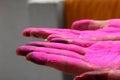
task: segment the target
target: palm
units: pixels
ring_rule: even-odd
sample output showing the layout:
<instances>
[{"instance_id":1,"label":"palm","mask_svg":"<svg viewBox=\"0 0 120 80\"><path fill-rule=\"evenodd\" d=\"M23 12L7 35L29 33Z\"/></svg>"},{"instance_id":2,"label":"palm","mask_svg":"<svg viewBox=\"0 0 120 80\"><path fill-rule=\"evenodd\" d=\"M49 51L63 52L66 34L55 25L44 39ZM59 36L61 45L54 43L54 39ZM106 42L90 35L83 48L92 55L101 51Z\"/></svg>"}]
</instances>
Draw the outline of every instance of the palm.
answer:
<instances>
[{"instance_id":1,"label":"palm","mask_svg":"<svg viewBox=\"0 0 120 80\"><path fill-rule=\"evenodd\" d=\"M116 42L110 41L101 41L103 42L98 42L95 44L89 47L86 51L86 53L85 58L89 60L89 62L95 66L97 66L101 68L105 67L106 69L106 67L109 68L117 68L115 69L119 68L118 64L119 66L119 61L120 55L119 57L120 49L119 51L120 45L119 46L120 42L120 41L114 41Z\"/></svg>"}]
</instances>

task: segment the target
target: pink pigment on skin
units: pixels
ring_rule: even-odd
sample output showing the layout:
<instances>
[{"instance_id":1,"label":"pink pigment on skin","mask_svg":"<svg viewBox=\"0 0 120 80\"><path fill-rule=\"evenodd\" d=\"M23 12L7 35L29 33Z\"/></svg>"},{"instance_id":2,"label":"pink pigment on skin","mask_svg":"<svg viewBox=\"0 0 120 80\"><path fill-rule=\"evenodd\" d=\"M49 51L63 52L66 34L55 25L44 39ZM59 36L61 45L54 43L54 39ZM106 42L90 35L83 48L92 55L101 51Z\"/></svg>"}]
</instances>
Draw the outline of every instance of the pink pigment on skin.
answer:
<instances>
[{"instance_id":1,"label":"pink pigment on skin","mask_svg":"<svg viewBox=\"0 0 120 80\"><path fill-rule=\"evenodd\" d=\"M108 26L109 27L120 28L120 19L110 19Z\"/></svg>"},{"instance_id":2,"label":"pink pigment on skin","mask_svg":"<svg viewBox=\"0 0 120 80\"><path fill-rule=\"evenodd\" d=\"M27 59L31 61L31 57L32 58L32 62L36 61L38 62L34 62L40 64L41 64L41 60L43 65L44 62L46 66L50 66L63 71L68 73L75 74L79 74L83 72L90 71L91 69L91 65L85 62L75 58L61 56L53 54L47 54L40 52L34 52L29 54L31 55L26 57L28 58Z\"/></svg>"},{"instance_id":3,"label":"pink pigment on skin","mask_svg":"<svg viewBox=\"0 0 120 80\"><path fill-rule=\"evenodd\" d=\"M66 38L65 39L78 38L79 36L80 35L69 34L65 34L61 33L63 34L52 34L47 37L48 42L49 41L55 38L64 38L62 39Z\"/></svg>"},{"instance_id":4,"label":"pink pigment on skin","mask_svg":"<svg viewBox=\"0 0 120 80\"><path fill-rule=\"evenodd\" d=\"M23 33L24 36L29 36L40 37L45 38L50 34L53 32L54 33L56 32L52 31L52 32L49 30L47 30L43 28L28 28L24 30Z\"/></svg>"},{"instance_id":5,"label":"pink pigment on skin","mask_svg":"<svg viewBox=\"0 0 120 80\"><path fill-rule=\"evenodd\" d=\"M71 42L71 44L73 44L83 47L89 47L95 43L97 42L95 41L84 40L76 39L72 39Z\"/></svg>"},{"instance_id":6,"label":"pink pigment on skin","mask_svg":"<svg viewBox=\"0 0 120 80\"><path fill-rule=\"evenodd\" d=\"M89 20L85 19L87 20L79 20L72 23L72 29L81 30L87 30L85 29L89 30L89 27L90 23L94 22L94 20L87 19Z\"/></svg>"},{"instance_id":7,"label":"pink pigment on skin","mask_svg":"<svg viewBox=\"0 0 120 80\"><path fill-rule=\"evenodd\" d=\"M78 46L87 46L87 47L84 52L85 54L86 55L82 55L78 53L82 49L75 47L75 50L71 50L73 49L68 46L57 44L51 44L47 43L45 46L41 46L42 42L41 44L40 42L40 46L35 46L39 43L36 43L34 46L34 42L31 47L30 44L23 47L18 48L17 50L17 54L20 55L26 56L26 59L38 64L42 65L46 65L63 71L68 73L75 74L80 74L87 71L92 71L93 69L96 70L96 65L97 67L97 69L109 68L114 69L120 69L119 63L120 61L120 49L119 51L120 45L119 47L120 43L119 41L101 41L102 40L118 40L120 39L120 35L119 25L116 25L117 21L115 21L114 19L113 24L108 24L111 25L102 29L97 30L93 32L89 31L81 31L75 30L73 31L69 29L60 29L40 28L32 28L26 29L23 33L24 36L29 36L40 37L47 38L51 33L52 31L52 34L55 34L54 38L51 39L55 41L55 38L57 43L57 41L58 41L66 43L67 45L72 43L74 46L74 44ZM83 38L91 40L92 38L100 41L102 42L87 41ZM64 35L68 38L59 37L58 34ZM76 36L78 36L80 35L83 40L79 38L78 40ZM34 32L34 31L36 29L40 32ZM39 30L43 30L43 32L41 31ZM46 35L47 34L49 35ZM56 38L57 37L57 40ZM54 48L56 49L53 49ZM62 49L64 50L61 50Z\"/></svg>"},{"instance_id":8,"label":"pink pigment on skin","mask_svg":"<svg viewBox=\"0 0 120 80\"><path fill-rule=\"evenodd\" d=\"M23 36L24 36L28 37L32 35L30 35L31 30L35 29L33 28L26 28L25 30L24 28L23 34L22 32Z\"/></svg>"},{"instance_id":9,"label":"pink pigment on skin","mask_svg":"<svg viewBox=\"0 0 120 80\"><path fill-rule=\"evenodd\" d=\"M73 38L69 39L57 38L53 38L55 39L50 40L51 42L64 43L69 44L67 43L72 44L83 47L88 47L97 42L95 41L83 40L76 38L77 39Z\"/></svg>"},{"instance_id":10,"label":"pink pigment on skin","mask_svg":"<svg viewBox=\"0 0 120 80\"><path fill-rule=\"evenodd\" d=\"M74 57L79 59L82 58L79 54L81 53L76 53L72 51L67 50L69 51L63 49L59 49L49 48L43 47L29 46L21 46L21 47L17 49L17 54L22 55L22 56L26 55L31 52L44 52L48 54L53 54L65 56Z\"/></svg>"},{"instance_id":11,"label":"pink pigment on skin","mask_svg":"<svg viewBox=\"0 0 120 80\"><path fill-rule=\"evenodd\" d=\"M110 28L105 28L103 29L102 29L94 31L81 31L79 35L71 34L52 34L46 38L50 41L54 41L53 40L55 41L56 38L61 38L62 40L65 39L71 40L75 39L84 40L99 41L110 40L120 40L120 31L117 30L117 32L115 28L111 30L108 29Z\"/></svg>"},{"instance_id":12,"label":"pink pigment on skin","mask_svg":"<svg viewBox=\"0 0 120 80\"><path fill-rule=\"evenodd\" d=\"M110 41L100 41L102 42L98 42L90 47L89 48L87 52L86 53L85 58L86 56L87 60L88 58L92 65L93 64L97 66L103 66L101 67L107 66L111 66L112 68L113 64L116 65L114 63L116 59L119 60L120 56L119 52L120 53L119 47L120 49L120 44L119 46L120 42L120 41L114 41L116 42Z\"/></svg>"},{"instance_id":13,"label":"pink pigment on skin","mask_svg":"<svg viewBox=\"0 0 120 80\"><path fill-rule=\"evenodd\" d=\"M48 59L43 56L39 57L38 55L33 55L33 53L29 53L26 57L26 60L28 60L37 64L44 65L46 65L47 60ZM39 51L39 53L40 53L40 52ZM42 52L41 51L41 53L42 53Z\"/></svg>"},{"instance_id":14,"label":"pink pigment on skin","mask_svg":"<svg viewBox=\"0 0 120 80\"><path fill-rule=\"evenodd\" d=\"M18 55L25 56L29 53L33 51L34 50L29 47L23 46L19 46L21 47L17 48L16 53Z\"/></svg>"},{"instance_id":15,"label":"pink pigment on skin","mask_svg":"<svg viewBox=\"0 0 120 80\"><path fill-rule=\"evenodd\" d=\"M83 55L85 54L82 54L86 52L84 52L84 48L76 45L70 44L65 44L52 42L41 42L36 41L32 42L29 42L27 45L35 46L38 47L36 46L41 47L53 48L57 49L68 50L79 53ZM80 53L81 52L83 53Z\"/></svg>"},{"instance_id":16,"label":"pink pigment on skin","mask_svg":"<svg viewBox=\"0 0 120 80\"><path fill-rule=\"evenodd\" d=\"M63 35L63 38L64 36L72 36L73 35L74 38L76 35L79 35L79 31L76 31L76 30L71 30L71 29L55 29L55 28L28 28L23 31L23 34L24 36L33 36L39 38L41 37L41 38L47 38L49 35L54 34L54 35L57 34L57 37L58 35ZM56 37L56 36L55 37Z\"/></svg>"},{"instance_id":17,"label":"pink pigment on skin","mask_svg":"<svg viewBox=\"0 0 120 80\"><path fill-rule=\"evenodd\" d=\"M79 35L80 33L80 31L78 30L64 29L49 28L28 28L24 30L23 33L24 36L31 36L38 37L47 38L51 33L54 34L60 34L63 35L61 34L68 36L68 34L73 35L71 34L75 35ZM114 30L112 29L111 31L113 31L115 30L115 29L117 27L118 28L119 28L119 23L120 19L113 19L109 20L109 22L107 27L108 27L112 28L110 27L112 26L113 28L114 26ZM87 26L83 28L87 28L88 27L88 23L90 23L96 20L79 20L81 21L76 21L76 22L72 24L77 25L79 26L83 24L81 23L86 24L87 24ZM99 30L102 31L107 31L107 32L111 30L109 29L104 29L105 28L107 28L106 27L102 28L103 30ZM119 30L120 29L116 29L116 30ZM75 26L74 26L72 27L77 27ZM81 26L80 28L82 28ZM74 35L73 37L75 37Z\"/></svg>"},{"instance_id":18,"label":"pink pigment on skin","mask_svg":"<svg viewBox=\"0 0 120 80\"><path fill-rule=\"evenodd\" d=\"M48 59L53 59L55 58L52 58L56 56L59 58L60 56L60 60L62 57L63 61L65 59L69 61L67 63L70 65L74 64L74 61L76 65L76 61L74 60L78 60L77 62L78 64L78 61L82 61L86 63L85 65L84 63L85 66L88 63L90 63L92 66L93 64L94 70L97 65L99 69L107 67L119 68L120 66L117 66L117 63L120 62L116 60L119 60L120 54L119 55L120 49L119 51L120 45L117 44L120 44L120 41L114 41L116 42L110 41L100 41L102 42L98 42L89 47L85 50L86 52L83 58L82 55L78 54L74 52L74 53L71 51L66 50L52 49L51 47L51 49L40 47L28 46L20 48L18 49L23 49L18 51L21 51L21 55L24 51L26 52L26 48L27 50L28 51L30 48L30 51L33 49L33 51L31 52L28 52L26 54L30 55L28 54L31 53L38 52L37 55L39 52L39 55L43 56L41 55L44 55L40 53L45 53L43 54L46 55L53 56L53 57L51 57ZM82 65L78 65L80 66L76 66L79 67L81 68ZM56 67L57 69L58 64ZM38 63L40 62L35 62ZM112 65L114 64L115 66ZM65 67L60 67L63 68ZM48 50L48 54L47 52ZM52 55L56 55L54 56ZM72 63L71 61L72 59ZM52 64L51 65L52 67Z\"/></svg>"}]
</instances>

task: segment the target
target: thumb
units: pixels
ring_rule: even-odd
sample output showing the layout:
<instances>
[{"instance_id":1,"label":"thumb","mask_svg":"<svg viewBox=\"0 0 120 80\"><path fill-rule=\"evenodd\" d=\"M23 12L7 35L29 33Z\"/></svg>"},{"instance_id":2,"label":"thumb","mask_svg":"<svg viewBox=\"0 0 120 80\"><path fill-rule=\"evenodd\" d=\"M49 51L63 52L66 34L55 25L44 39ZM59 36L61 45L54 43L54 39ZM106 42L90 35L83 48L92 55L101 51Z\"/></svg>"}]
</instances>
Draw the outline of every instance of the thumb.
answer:
<instances>
[{"instance_id":1,"label":"thumb","mask_svg":"<svg viewBox=\"0 0 120 80\"><path fill-rule=\"evenodd\" d=\"M120 80L120 70L111 70L109 71L95 71L87 72L75 77L74 80Z\"/></svg>"},{"instance_id":2,"label":"thumb","mask_svg":"<svg viewBox=\"0 0 120 80\"><path fill-rule=\"evenodd\" d=\"M72 29L81 30L88 30L89 25L93 22L94 22L94 20L88 19L83 19L85 20L80 20L74 21L72 24L72 28L71 26Z\"/></svg>"}]
</instances>

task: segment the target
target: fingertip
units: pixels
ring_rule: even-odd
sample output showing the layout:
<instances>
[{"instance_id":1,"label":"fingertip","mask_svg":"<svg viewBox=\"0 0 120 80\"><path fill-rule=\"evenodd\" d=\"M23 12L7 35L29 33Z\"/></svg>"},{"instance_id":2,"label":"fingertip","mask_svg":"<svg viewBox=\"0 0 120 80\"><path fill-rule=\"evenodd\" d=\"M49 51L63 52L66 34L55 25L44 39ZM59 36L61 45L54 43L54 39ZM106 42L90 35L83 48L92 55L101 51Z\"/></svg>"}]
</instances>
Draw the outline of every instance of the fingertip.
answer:
<instances>
[{"instance_id":1,"label":"fingertip","mask_svg":"<svg viewBox=\"0 0 120 80\"><path fill-rule=\"evenodd\" d=\"M16 54L19 55L21 55L19 48L16 49Z\"/></svg>"},{"instance_id":2,"label":"fingertip","mask_svg":"<svg viewBox=\"0 0 120 80\"><path fill-rule=\"evenodd\" d=\"M16 49L16 54L20 56L25 56L30 52L33 50L27 48L27 46L20 46L20 47Z\"/></svg>"},{"instance_id":3,"label":"fingertip","mask_svg":"<svg viewBox=\"0 0 120 80\"><path fill-rule=\"evenodd\" d=\"M23 30L22 35L27 37L32 36L30 34L31 30L36 29L34 28L27 28Z\"/></svg>"},{"instance_id":4,"label":"fingertip","mask_svg":"<svg viewBox=\"0 0 120 80\"><path fill-rule=\"evenodd\" d=\"M30 61L33 60L33 57L32 53L30 53L26 55L26 60Z\"/></svg>"},{"instance_id":5,"label":"fingertip","mask_svg":"<svg viewBox=\"0 0 120 80\"><path fill-rule=\"evenodd\" d=\"M21 50L21 48L17 48L16 51L16 55L23 56L25 56L26 55L24 51Z\"/></svg>"},{"instance_id":6,"label":"fingertip","mask_svg":"<svg viewBox=\"0 0 120 80\"><path fill-rule=\"evenodd\" d=\"M31 52L33 53L29 53L26 57L26 60L30 61L37 64L44 65L46 64L47 60L45 56L43 54L41 57L42 52Z\"/></svg>"}]
</instances>

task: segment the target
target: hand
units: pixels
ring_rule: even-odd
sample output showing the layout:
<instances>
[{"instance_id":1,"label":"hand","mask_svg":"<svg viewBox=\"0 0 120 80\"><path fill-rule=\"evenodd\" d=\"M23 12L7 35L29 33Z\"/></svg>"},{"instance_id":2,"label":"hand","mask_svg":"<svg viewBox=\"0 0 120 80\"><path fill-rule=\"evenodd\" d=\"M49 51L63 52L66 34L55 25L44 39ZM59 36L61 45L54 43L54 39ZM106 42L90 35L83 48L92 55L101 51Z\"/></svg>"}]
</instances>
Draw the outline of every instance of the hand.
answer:
<instances>
[{"instance_id":1,"label":"hand","mask_svg":"<svg viewBox=\"0 0 120 80\"><path fill-rule=\"evenodd\" d=\"M119 72L120 66L120 49L119 51L120 45L120 41L101 41L103 42L98 42L87 48L72 44L59 43L49 42L32 42L25 44L27 45L22 46L17 49L17 54L23 56L25 56L27 60L38 64L47 66L52 67L67 73L75 75L80 75L75 78L75 80L120 80L120 70Z\"/></svg>"},{"instance_id":2,"label":"hand","mask_svg":"<svg viewBox=\"0 0 120 80\"><path fill-rule=\"evenodd\" d=\"M105 29L93 31L81 31L69 29L61 29L45 28L28 28L24 30L23 33L24 36L34 36L34 37L47 39L49 41L54 42L65 43L74 44L84 47L88 47L92 45L92 44L97 42L98 41L106 41L110 40L114 41L116 40L120 40L120 31L116 31L120 29L115 30L117 29L116 28L112 28L111 31L106 31L111 29L109 27L109 29L107 28L105 32Z\"/></svg>"},{"instance_id":3,"label":"hand","mask_svg":"<svg viewBox=\"0 0 120 80\"><path fill-rule=\"evenodd\" d=\"M41 64L56 68L65 72L76 75L78 74L82 74L81 75L76 77L75 80L94 80L98 79L103 80L118 80L120 79L119 74L120 76L119 65L116 69L116 67L107 66L107 65L99 67L95 65L94 64L94 59L92 61L88 60L90 59L95 58L93 54L93 56L88 56L90 55L86 53L95 53L97 56L97 52L94 50L90 49L93 45L94 44L98 44L97 40L98 41L103 40L119 40L119 25L115 26L109 26L109 30L108 27L98 28L97 27L96 33L101 32L107 34L108 37L105 35L101 37L100 36L92 35L92 33L88 31L81 31L82 28L78 27L80 29L78 30L65 29L61 29L37 28L29 28L25 30L24 29L23 35L26 36L33 36L39 38L41 37L45 39L47 38L48 40L56 42L61 42L61 43L50 43L48 42L47 44L44 42L32 42L27 44L27 45L19 47L17 50L17 54L26 56L27 60L29 60L35 63L40 64ZM78 39L78 37L81 37L80 33L83 34L87 35L83 37ZM76 46L75 49L73 49L69 47L73 45ZM71 44L66 44L70 46L67 46L63 45L62 43L70 43ZM44 46L44 49L42 44L46 44L47 46ZM88 61L93 62L93 65L92 63L88 63ZM112 36L108 33L111 33L112 31ZM88 38L87 36L91 33L91 34ZM87 59L88 58L86 56L92 57ZM57 45L61 45L56 47L54 47ZM89 28L84 29L82 30L86 30ZM92 29L90 30L96 30L94 29L90 28ZM110 56L112 57L113 56L114 58L114 55ZM59 64L57 67L56 64ZM54 34L56 34L55 36L54 38ZM79 50L78 48L77 46L79 46ZM62 56L62 60L60 60L61 58ZM49 37L52 36L53 38ZM106 56L107 54L103 55ZM105 43L103 42L102 42L103 44ZM111 51L113 49L112 47ZM81 66L79 65L80 63L81 65ZM94 37L96 38L91 38ZM53 45L55 46L51 46L52 45ZM87 47L89 48L85 48L86 47ZM108 49L109 50L111 47ZM62 51L60 50L63 49ZM64 54L67 53L69 54ZM75 27L74 29L76 29ZM61 33L62 31L62 35ZM117 33L117 37L116 35ZM72 34L72 38L71 36ZM53 44L57 44L55 45ZM78 55L79 53L79 57ZM102 56L101 54L100 56ZM94 65L94 69L93 67ZM69 34L71 35L68 35ZM63 47L64 46L66 47ZM81 47L82 46L84 47ZM87 49L89 50L86 50ZM78 61L79 60L81 61ZM67 64L64 64L65 63ZM74 70L71 70L72 69ZM79 70L80 69L82 70Z\"/></svg>"},{"instance_id":4,"label":"hand","mask_svg":"<svg viewBox=\"0 0 120 80\"><path fill-rule=\"evenodd\" d=\"M38 38L42 38L41 37L49 41L69 43L79 45L85 47L91 46L91 45L97 41L102 41L113 40L111 41L116 40L120 40L120 31L119 27L120 29L118 22L120 22L120 19L112 19L110 20L103 21L89 20L85 20L75 21L72 26L72 29L64 29L48 28L28 28L23 31L23 35L26 36L33 36ZM95 31L95 26L96 27L99 27L97 28L96 29ZM83 27L84 25L84 29ZM86 44L87 42L87 46Z\"/></svg>"},{"instance_id":5,"label":"hand","mask_svg":"<svg viewBox=\"0 0 120 80\"><path fill-rule=\"evenodd\" d=\"M27 37L33 36L33 37L46 39L47 41L63 43L67 43L79 45L85 47L87 47L91 45L97 41L91 41L79 39L79 37L80 31L76 30L68 29L64 29L50 28L28 28L23 31L23 35Z\"/></svg>"}]
</instances>

